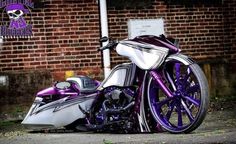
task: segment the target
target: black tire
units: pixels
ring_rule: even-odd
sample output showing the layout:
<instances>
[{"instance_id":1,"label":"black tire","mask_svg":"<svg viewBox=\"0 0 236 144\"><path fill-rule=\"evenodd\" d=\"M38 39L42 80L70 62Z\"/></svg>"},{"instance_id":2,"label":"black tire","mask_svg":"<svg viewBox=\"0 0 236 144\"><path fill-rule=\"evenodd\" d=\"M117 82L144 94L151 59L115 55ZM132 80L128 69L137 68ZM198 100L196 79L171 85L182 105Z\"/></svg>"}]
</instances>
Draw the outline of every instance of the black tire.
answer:
<instances>
[{"instance_id":1,"label":"black tire","mask_svg":"<svg viewBox=\"0 0 236 144\"><path fill-rule=\"evenodd\" d=\"M201 69L198 64L194 63L182 62L176 59L172 59L167 61L163 66L162 73L163 75L163 79L172 92L176 94L178 93L178 98L176 95L172 98L167 98L161 91L159 87L155 85L154 79L151 77L149 78L147 88L147 94L148 104L150 108L152 115L158 124L159 123L166 131L173 133L189 133L198 128L203 121L206 115L208 109L209 101L209 93L207 80L204 73ZM177 71L181 72L180 76L177 76L175 68L177 64L180 65L181 69ZM181 88L182 91L178 90Z\"/></svg>"}]
</instances>

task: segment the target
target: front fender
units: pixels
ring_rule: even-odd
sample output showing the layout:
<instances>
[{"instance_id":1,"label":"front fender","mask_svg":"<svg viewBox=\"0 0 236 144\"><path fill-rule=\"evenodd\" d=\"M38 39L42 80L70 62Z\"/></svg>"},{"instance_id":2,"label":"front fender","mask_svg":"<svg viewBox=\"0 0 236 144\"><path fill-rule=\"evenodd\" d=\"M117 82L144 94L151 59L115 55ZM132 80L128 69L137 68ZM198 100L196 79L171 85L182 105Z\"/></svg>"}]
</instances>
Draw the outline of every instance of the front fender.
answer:
<instances>
[{"instance_id":1,"label":"front fender","mask_svg":"<svg viewBox=\"0 0 236 144\"><path fill-rule=\"evenodd\" d=\"M167 62L171 60L176 60L181 62L185 64L186 65L190 65L196 62L189 57L180 53L176 53L178 54L173 54L168 56L165 61L166 62Z\"/></svg>"}]
</instances>

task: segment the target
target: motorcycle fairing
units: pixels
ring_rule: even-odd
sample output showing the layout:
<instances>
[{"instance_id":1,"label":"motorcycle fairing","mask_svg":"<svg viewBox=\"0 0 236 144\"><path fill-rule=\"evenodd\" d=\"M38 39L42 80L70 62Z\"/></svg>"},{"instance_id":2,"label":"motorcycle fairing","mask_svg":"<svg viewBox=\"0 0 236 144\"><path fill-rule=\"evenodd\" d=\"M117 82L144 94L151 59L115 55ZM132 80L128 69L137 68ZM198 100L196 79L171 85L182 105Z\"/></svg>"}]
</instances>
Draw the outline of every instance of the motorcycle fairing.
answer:
<instances>
[{"instance_id":1,"label":"motorcycle fairing","mask_svg":"<svg viewBox=\"0 0 236 144\"><path fill-rule=\"evenodd\" d=\"M117 53L120 55L125 56L127 57L141 69L145 70L149 70L158 68L164 61L169 52L169 49L161 46L158 46L146 43L142 43L130 40L122 40L124 41L120 41L116 48Z\"/></svg>"},{"instance_id":2,"label":"motorcycle fairing","mask_svg":"<svg viewBox=\"0 0 236 144\"><path fill-rule=\"evenodd\" d=\"M102 90L104 88L111 86L122 86L120 87L127 86L131 86L133 83L135 78L136 66L134 63L123 63L125 64L116 65L118 66L114 67L109 75L101 84L98 88L98 90Z\"/></svg>"},{"instance_id":3,"label":"motorcycle fairing","mask_svg":"<svg viewBox=\"0 0 236 144\"><path fill-rule=\"evenodd\" d=\"M97 95L97 93L81 97L70 99L68 99L68 97L63 98L53 102L43 105L42 106L42 102L43 98L39 97L36 97L35 101L31 107L28 113L22 123L23 125L31 127L31 129L36 129L34 130L45 128L49 128L49 126L55 128L59 128L68 125L77 120L83 118L87 116L81 111L81 107L84 111L89 110Z\"/></svg>"}]
</instances>

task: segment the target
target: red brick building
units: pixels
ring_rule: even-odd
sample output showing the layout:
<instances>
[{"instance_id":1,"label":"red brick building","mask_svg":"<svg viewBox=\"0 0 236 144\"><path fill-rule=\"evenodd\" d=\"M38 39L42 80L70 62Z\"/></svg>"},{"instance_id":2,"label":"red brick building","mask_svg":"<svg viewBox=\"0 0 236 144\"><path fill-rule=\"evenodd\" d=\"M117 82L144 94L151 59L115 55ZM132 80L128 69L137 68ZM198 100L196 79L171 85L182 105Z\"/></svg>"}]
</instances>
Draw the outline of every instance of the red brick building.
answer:
<instances>
[{"instance_id":1,"label":"red brick building","mask_svg":"<svg viewBox=\"0 0 236 144\"><path fill-rule=\"evenodd\" d=\"M32 96L38 90L44 87L49 86L52 80L62 80L64 76L65 71L73 71L77 74L87 74L98 77L102 77L101 58L101 54L96 50L100 45L98 41L100 37L99 9L97 0L42 0L35 3L35 8L31 10L32 16L33 34L32 38L26 39L16 38L18 39L5 39L0 51L0 75L8 76L8 85L0 89L1 93L0 104L20 104L22 100L27 103L32 101ZM134 0L126 4L117 5L110 0L108 6L109 35L114 38L120 40L128 37L128 29L127 22L131 19L153 19L164 18L165 33L170 36L180 40L180 47L184 53L192 56L195 60L200 61L207 74L212 90L212 95L221 95L222 91L218 91L218 87L224 88L226 95L234 93L235 82L229 80L235 78L236 48L236 0L222 0L205 2L204 0L192 1L193 3L169 0L149 0L145 3L141 1L136 3ZM125 61L127 59L118 56L113 52L111 56L112 61L112 65ZM17 100L13 99L17 94ZM119 0L121 3L126 1Z\"/></svg>"}]
</instances>

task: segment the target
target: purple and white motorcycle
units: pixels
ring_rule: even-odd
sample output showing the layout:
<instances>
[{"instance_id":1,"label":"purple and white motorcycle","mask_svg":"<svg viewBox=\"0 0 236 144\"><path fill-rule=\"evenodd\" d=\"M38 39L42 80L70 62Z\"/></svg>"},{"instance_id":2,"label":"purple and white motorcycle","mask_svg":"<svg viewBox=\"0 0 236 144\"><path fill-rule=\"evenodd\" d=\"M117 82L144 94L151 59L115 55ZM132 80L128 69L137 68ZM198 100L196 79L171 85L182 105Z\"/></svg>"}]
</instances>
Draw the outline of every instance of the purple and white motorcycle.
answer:
<instances>
[{"instance_id":1,"label":"purple and white motorcycle","mask_svg":"<svg viewBox=\"0 0 236 144\"><path fill-rule=\"evenodd\" d=\"M188 133L196 129L203 121L207 112L209 101L209 93L207 80L203 72L197 63L187 56L180 53L180 51L174 43L163 35L159 37L155 36L146 35L136 37L133 39L127 39L118 42L104 37L99 41L104 42L110 40L107 46L103 47L99 50L114 49L119 55L127 57L131 60L131 63L120 64L113 68L109 76L101 83L86 76L82 76L72 77L63 82L57 82L51 87L38 92L34 102L22 123L34 130L56 128L74 129L84 131L108 132L123 133L154 132L161 130L165 130L172 133Z\"/></svg>"}]
</instances>

